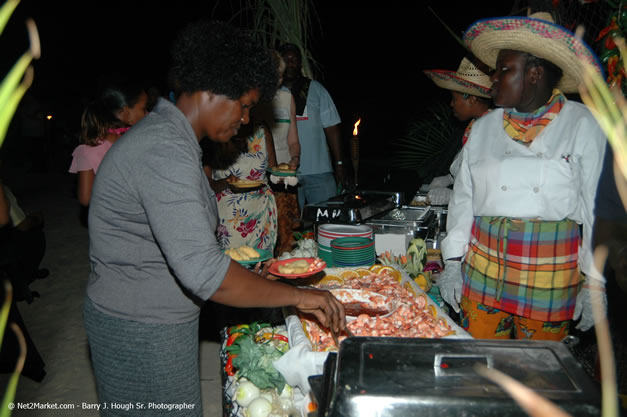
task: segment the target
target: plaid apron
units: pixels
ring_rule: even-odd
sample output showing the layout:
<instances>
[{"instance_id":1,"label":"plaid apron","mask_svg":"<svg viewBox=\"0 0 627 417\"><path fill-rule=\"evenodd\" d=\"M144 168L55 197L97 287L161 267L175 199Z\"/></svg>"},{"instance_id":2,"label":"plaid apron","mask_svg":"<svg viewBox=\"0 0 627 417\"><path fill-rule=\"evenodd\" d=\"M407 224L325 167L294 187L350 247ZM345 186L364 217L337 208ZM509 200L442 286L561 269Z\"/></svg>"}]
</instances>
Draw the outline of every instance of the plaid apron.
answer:
<instances>
[{"instance_id":1,"label":"plaid apron","mask_svg":"<svg viewBox=\"0 0 627 417\"><path fill-rule=\"evenodd\" d=\"M474 301L501 311L544 322L566 321L572 319L577 294L583 280L577 263L580 234L578 225L572 220L555 221L523 220L501 217L482 216L476 217L472 229L472 236L464 264L464 278L463 295Z\"/></svg>"}]
</instances>

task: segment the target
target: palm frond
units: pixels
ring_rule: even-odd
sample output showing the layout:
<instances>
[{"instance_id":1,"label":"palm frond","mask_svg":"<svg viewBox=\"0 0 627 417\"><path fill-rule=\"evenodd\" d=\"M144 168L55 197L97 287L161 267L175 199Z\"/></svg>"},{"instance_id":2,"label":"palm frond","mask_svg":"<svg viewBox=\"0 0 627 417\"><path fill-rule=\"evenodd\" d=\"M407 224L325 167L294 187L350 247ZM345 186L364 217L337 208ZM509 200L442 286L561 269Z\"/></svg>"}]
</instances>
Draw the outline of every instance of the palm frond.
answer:
<instances>
[{"instance_id":1,"label":"palm frond","mask_svg":"<svg viewBox=\"0 0 627 417\"><path fill-rule=\"evenodd\" d=\"M291 43L296 45L300 48L303 58L302 66L304 74L313 79L321 66L314 58L309 47L309 37L312 32L311 27L316 15L312 0L293 0L289 1L279 0L246 0L244 8L251 13L251 30L254 37L265 47L272 49L283 43Z\"/></svg>"},{"instance_id":2,"label":"palm frond","mask_svg":"<svg viewBox=\"0 0 627 417\"><path fill-rule=\"evenodd\" d=\"M421 177L425 177L434 166L433 162L449 143L455 129L454 121L449 106L445 103L436 103L429 111L410 123L403 135L394 140L392 154L399 168L407 169L416 171Z\"/></svg>"}]
</instances>

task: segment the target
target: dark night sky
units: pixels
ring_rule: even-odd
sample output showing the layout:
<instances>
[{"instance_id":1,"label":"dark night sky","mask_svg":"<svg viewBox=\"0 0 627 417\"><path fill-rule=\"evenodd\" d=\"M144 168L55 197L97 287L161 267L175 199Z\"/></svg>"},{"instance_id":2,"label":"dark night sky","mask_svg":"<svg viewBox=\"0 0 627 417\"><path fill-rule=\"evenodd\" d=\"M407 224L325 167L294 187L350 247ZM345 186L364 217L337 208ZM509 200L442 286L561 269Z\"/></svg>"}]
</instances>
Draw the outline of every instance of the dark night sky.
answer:
<instances>
[{"instance_id":1,"label":"dark night sky","mask_svg":"<svg viewBox=\"0 0 627 417\"><path fill-rule=\"evenodd\" d=\"M357 117L363 117L362 132L367 137L369 133L377 139L390 139L401 132L411 114L438 100L448 100L448 94L434 86L422 73L423 69L437 68L456 69L464 52L426 6L430 4L437 14L458 34L477 18L506 15L510 12L513 1L492 1L493 5L480 7L474 1L428 1L420 2L394 2L396 7L366 7L363 2L316 2L319 24L313 23L312 46L315 57L323 66L324 74L321 80L332 94L344 122L344 130L348 132ZM169 44L178 29L188 21L211 16L224 20L232 16L239 1L209 1L186 1L171 2L127 0L50 2L22 0L0 40L4 59L0 70L8 70L8 66L26 49L27 43L23 22L26 16L34 17L42 40L42 58L34 64L36 77L31 91L58 115L75 112L82 107L80 100L94 83L99 73L109 70L131 68L142 72L149 79L159 81L164 77Z\"/></svg>"}]
</instances>

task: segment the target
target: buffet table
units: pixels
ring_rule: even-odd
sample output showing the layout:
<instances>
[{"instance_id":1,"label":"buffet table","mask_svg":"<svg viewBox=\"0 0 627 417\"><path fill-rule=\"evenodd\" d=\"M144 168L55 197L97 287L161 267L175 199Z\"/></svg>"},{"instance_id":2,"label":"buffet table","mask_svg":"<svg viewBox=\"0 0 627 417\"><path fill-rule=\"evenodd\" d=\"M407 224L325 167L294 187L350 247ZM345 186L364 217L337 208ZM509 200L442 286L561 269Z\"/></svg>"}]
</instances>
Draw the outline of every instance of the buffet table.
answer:
<instances>
[{"instance_id":1,"label":"buffet table","mask_svg":"<svg viewBox=\"0 0 627 417\"><path fill-rule=\"evenodd\" d=\"M481 416L526 415L502 389L476 374L476 366L500 369L575 415L600 415L600 393L564 343L520 340L475 340L447 314L438 295L437 286L430 287L442 268L438 247L446 224L446 209L427 206L405 207L392 195L364 192L340 196L304 211L315 226L331 223L373 228L375 244L379 236L378 261L386 265L345 268L329 267L309 278L285 280L294 285L330 289L338 299L362 296L371 290L377 294L353 299L387 306L386 314L351 317L346 324L355 337L342 332L334 337L311 317L305 316L293 309L283 309L284 323L266 329L247 336L272 355L265 358L249 358L252 364L267 369L275 383L271 388L245 390L252 385L240 370L234 368L233 334L237 329L224 329L221 354L224 393L223 408L225 417L266 416L297 417L335 416L476 415ZM314 239L304 239L292 253L286 253L278 259L321 257ZM268 346L268 341L276 338L284 340L280 354ZM394 242L395 251L384 245Z\"/></svg>"},{"instance_id":2,"label":"buffet table","mask_svg":"<svg viewBox=\"0 0 627 417\"><path fill-rule=\"evenodd\" d=\"M286 332L289 345L289 349L278 359L273 362L275 368L280 372L288 385L294 389L289 393L283 393L283 401L278 391L271 395L271 390L262 390L276 409L280 403L285 416L305 416L314 409L309 378L322 374L325 361L330 353L339 351L336 347L321 342L320 337L312 343L312 336L305 331L307 320L292 309L284 309L285 325L273 328L273 332ZM455 323L450 318L409 276L406 272L397 270L400 274L399 287L424 303L425 314L438 318L447 327L448 331L444 339L471 339L470 335ZM237 373L230 375L231 371L227 346L229 339L228 329L224 329L221 355L223 374L224 400L224 416L244 416L244 408L236 399L242 379ZM348 268L328 268L315 279L297 280L290 281L297 285L313 285L338 289L343 286L332 279L324 285L324 277L341 277L347 270L351 276L354 270ZM341 335L340 340L345 340L347 335ZM272 415L281 415L275 409ZM372 318L376 321L380 318Z\"/></svg>"}]
</instances>

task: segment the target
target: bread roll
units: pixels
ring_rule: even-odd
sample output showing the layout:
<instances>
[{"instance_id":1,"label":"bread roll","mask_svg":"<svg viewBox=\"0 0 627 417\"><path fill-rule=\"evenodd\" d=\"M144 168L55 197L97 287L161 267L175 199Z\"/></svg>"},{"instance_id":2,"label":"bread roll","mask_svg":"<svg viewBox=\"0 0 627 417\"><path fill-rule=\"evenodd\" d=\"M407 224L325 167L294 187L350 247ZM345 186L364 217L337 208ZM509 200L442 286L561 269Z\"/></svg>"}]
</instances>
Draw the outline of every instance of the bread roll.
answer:
<instances>
[{"instance_id":1,"label":"bread roll","mask_svg":"<svg viewBox=\"0 0 627 417\"><path fill-rule=\"evenodd\" d=\"M309 263L304 260L298 260L296 261L287 263L279 266L278 269L280 273L285 274L300 274L304 273L308 271Z\"/></svg>"},{"instance_id":2,"label":"bread roll","mask_svg":"<svg viewBox=\"0 0 627 417\"><path fill-rule=\"evenodd\" d=\"M225 251L225 254L229 256L234 260L236 261L240 261L244 260L240 254L234 249L229 249Z\"/></svg>"},{"instance_id":3,"label":"bread roll","mask_svg":"<svg viewBox=\"0 0 627 417\"><path fill-rule=\"evenodd\" d=\"M235 248L237 249L234 249L237 253L242 259L241 260L247 261L251 259L251 257L244 251L240 248Z\"/></svg>"},{"instance_id":4,"label":"bread roll","mask_svg":"<svg viewBox=\"0 0 627 417\"><path fill-rule=\"evenodd\" d=\"M238 251L245 253L248 257L252 259L260 257L260 254L254 248L245 245L238 248Z\"/></svg>"}]
</instances>

